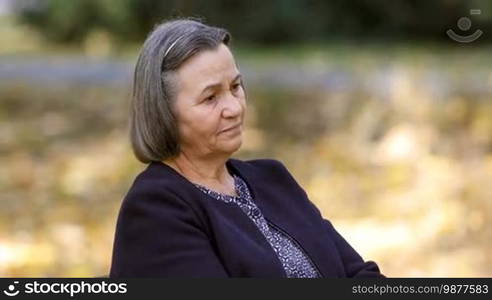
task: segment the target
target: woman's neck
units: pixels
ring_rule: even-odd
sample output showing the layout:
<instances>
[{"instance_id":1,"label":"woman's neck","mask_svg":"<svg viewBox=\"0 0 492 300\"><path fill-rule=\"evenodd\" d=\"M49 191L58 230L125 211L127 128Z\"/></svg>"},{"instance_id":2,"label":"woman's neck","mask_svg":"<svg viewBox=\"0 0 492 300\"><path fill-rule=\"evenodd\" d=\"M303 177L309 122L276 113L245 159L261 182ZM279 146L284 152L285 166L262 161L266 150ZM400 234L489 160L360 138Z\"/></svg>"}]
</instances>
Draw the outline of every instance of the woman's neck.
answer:
<instances>
[{"instance_id":1,"label":"woman's neck","mask_svg":"<svg viewBox=\"0 0 492 300\"><path fill-rule=\"evenodd\" d=\"M210 188L220 192L225 192L229 194L234 193L234 182L232 177L228 172L226 165L227 158L203 159L192 158L182 153L175 157L164 161L163 162L171 167L190 181Z\"/></svg>"}]
</instances>

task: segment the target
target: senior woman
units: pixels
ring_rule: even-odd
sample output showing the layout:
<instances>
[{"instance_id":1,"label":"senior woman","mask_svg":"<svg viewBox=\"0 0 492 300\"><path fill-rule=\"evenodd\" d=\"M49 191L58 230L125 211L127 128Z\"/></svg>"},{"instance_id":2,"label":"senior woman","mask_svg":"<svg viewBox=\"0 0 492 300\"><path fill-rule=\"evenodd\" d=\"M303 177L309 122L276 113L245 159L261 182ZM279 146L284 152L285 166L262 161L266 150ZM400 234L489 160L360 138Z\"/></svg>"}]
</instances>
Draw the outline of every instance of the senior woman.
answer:
<instances>
[{"instance_id":1,"label":"senior woman","mask_svg":"<svg viewBox=\"0 0 492 300\"><path fill-rule=\"evenodd\" d=\"M148 165L136 178L122 203L117 221L110 277L273 277L306 278L329 277L383 277L374 261L365 262L361 257L320 213L282 163L274 159L239 160L230 157L241 147L246 107L246 96L241 75L229 48L230 34L224 29L208 26L195 20L177 19L158 25L144 43L135 68L130 130L133 149L137 158Z\"/></svg>"}]
</instances>

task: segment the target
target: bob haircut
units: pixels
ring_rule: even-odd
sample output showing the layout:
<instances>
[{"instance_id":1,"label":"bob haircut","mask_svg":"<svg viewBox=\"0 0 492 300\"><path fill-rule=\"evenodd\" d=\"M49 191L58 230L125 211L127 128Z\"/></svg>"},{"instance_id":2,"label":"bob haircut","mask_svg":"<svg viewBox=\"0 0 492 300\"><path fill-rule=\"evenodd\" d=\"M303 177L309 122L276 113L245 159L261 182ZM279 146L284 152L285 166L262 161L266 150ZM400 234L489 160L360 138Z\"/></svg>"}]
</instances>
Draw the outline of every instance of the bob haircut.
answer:
<instances>
[{"instance_id":1,"label":"bob haircut","mask_svg":"<svg viewBox=\"0 0 492 300\"><path fill-rule=\"evenodd\" d=\"M144 163L149 163L153 161L161 161L179 154L179 134L177 120L173 111L173 105L177 92L176 84L173 79L176 70L188 59L194 55L205 50L215 49L222 43L228 46L231 38L230 33L224 29L206 25L197 20L189 19L175 19L156 26L146 39L141 50L135 67L130 118L130 138L133 151L138 160Z\"/></svg>"}]
</instances>

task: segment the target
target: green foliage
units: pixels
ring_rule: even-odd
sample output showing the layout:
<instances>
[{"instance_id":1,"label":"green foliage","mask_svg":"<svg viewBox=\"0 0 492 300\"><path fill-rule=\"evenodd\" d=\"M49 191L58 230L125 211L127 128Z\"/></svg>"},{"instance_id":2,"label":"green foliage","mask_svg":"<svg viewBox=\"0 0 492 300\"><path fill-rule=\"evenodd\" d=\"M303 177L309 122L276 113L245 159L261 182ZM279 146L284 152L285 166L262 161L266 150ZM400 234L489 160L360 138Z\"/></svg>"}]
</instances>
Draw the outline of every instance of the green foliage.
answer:
<instances>
[{"instance_id":1,"label":"green foliage","mask_svg":"<svg viewBox=\"0 0 492 300\"><path fill-rule=\"evenodd\" d=\"M169 18L182 16L202 18L209 23L228 28L238 40L251 43L266 44L288 43L349 37L370 38L380 37L385 38L412 39L419 38L446 39L445 30L456 26L459 17L469 16L469 8L481 8L483 12L476 20L473 16L473 29L478 27L485 31L491 27L489 9L492 1L406 1L358 0L354 1L334 0L330 1L314 0L298 0L244 1L238 2L221 0L207 1L137 0L70 0L46 0L33 2L30 6L22 5L23 1L17 2L19 19L34 26L50 40L60 42L75 42L80 41L93 30L104 30L113 35L117 41L142 41L155 24Z\"/></svg>"}]
</instances>

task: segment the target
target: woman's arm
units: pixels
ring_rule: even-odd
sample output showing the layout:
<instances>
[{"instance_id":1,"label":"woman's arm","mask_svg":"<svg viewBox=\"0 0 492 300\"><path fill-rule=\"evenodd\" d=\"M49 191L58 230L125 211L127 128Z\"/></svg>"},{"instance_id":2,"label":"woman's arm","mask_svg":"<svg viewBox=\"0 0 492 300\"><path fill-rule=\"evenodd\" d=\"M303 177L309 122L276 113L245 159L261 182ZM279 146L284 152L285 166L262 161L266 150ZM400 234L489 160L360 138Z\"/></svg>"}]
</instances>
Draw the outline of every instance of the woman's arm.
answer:
<instances>
[{"instance_id":1,"label":"woman's arm","mask_svg":"<svg viewBox=\"0 0 492 300\"><path fill-rule=\"evenodd\" d=\"M132 189L125 199L121 207L116 228L110 277L228 277L227 273L214 251L207 236L200 227L194 213L189 205L176 197L172 194L147 190L140 188L140 190Z\"/></svg>"},{"instance_id":2,"label":"woman's arm","mask_svg":"<svg viewBox=\"0 0 492 300\"><path fill-rule=\"evenodd\" d=\"M329 220L323 219L327 226L335 243L341 257L346 273L348 277L376 277L385 278L384 274L381 274L379 269L376 263L372 261L364 262L363 258L359 255L351 245L339 234Z\"/></svg>"},{"instance_id":3,"label":"woman's arm","mask_svg":"<svg viewBox=\"0 0 492 300\"><path fill-rule=\"evenodd\" d=\"M330 233L330 237L334 240L336 246L339 252L347 275L347 277L385 277L380 271L376 263L371 261L364 262L362 258L336 230L331 223L331 222L323 218L318 208L310 201L306 191L302 188L284 165L280 161L274 160L264 160L272 165L271 170L278 170L281 175L277 175L277 177L283 177L287 180L286 185L291 185L296 187L300 193L301 197L307 200L307 205L311 207L316 215L323 220Z\"/></svg>"}]
</instances>

